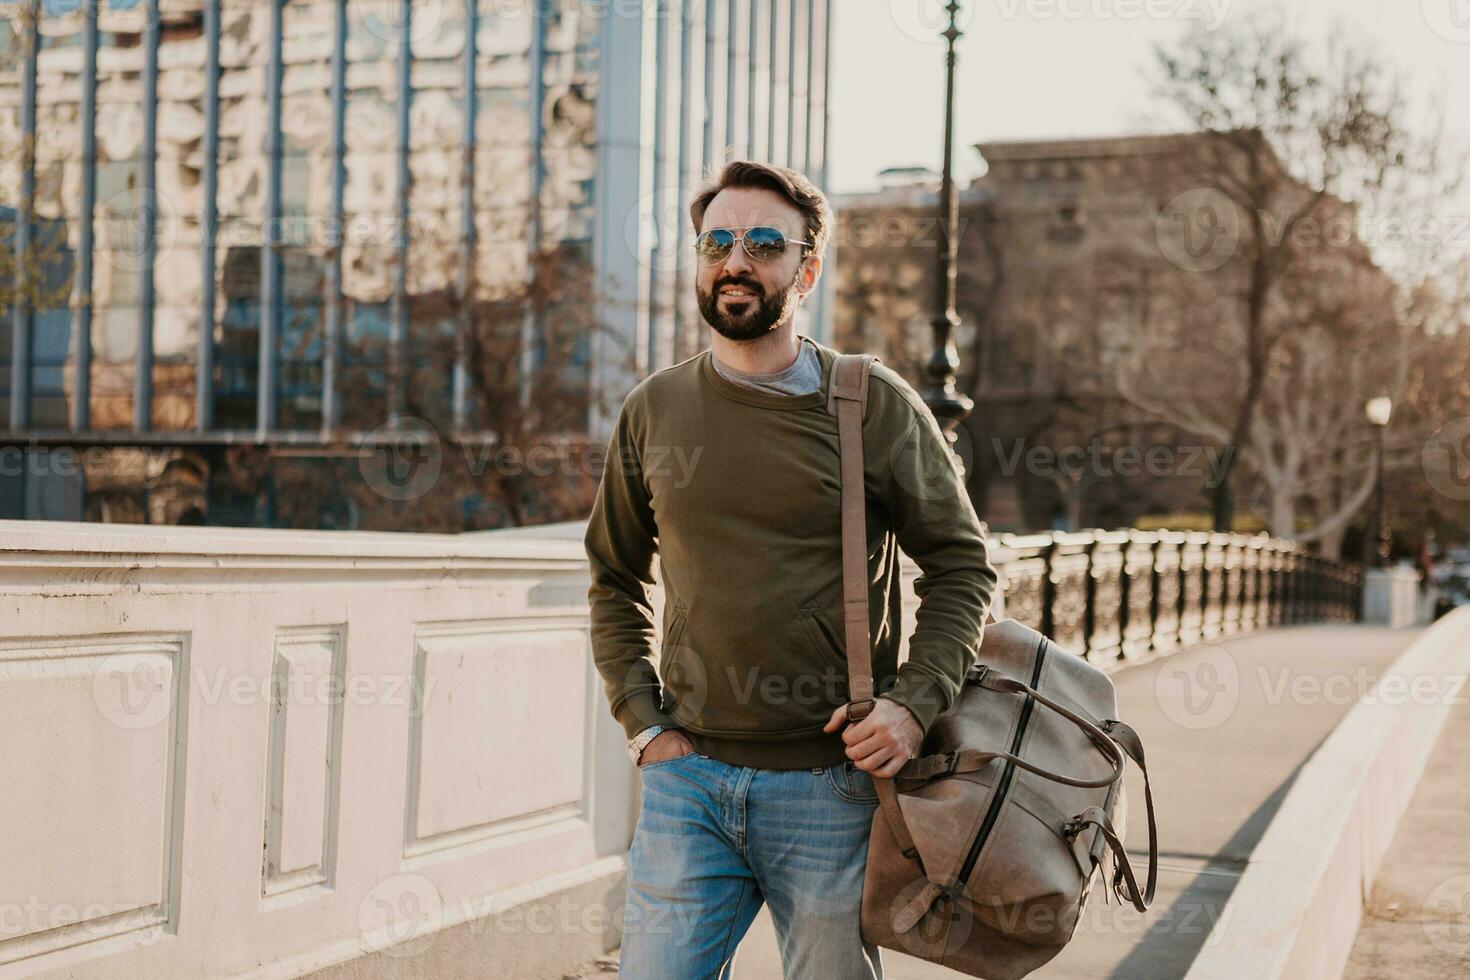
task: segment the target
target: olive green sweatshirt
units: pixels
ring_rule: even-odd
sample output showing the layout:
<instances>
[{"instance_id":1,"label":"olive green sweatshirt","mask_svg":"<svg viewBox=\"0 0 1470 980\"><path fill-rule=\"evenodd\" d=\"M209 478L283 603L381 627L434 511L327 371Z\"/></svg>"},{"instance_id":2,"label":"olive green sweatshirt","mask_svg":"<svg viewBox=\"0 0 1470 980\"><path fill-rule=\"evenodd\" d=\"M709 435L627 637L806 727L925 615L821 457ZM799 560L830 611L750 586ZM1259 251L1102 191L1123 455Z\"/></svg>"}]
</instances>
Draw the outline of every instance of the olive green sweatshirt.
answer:
<instances>
[{"instance_id":1,"label":"olive green sweatshirt","mask_svg":"<svg viewBox=\"0 0 1470 980\"><path fill-rule=\"evenodd\" d=\"M834 350L818 344L824 380L820 391L791 396L744 387L715 371L710 350L644 378L628 395L619 413L585 539L591 574L589 594L593 653L613 714L629 737L658 722L681 729L700 752L733 765L786 769L828 766L847 759L840 733L821 731L835 709L849 700L842 603L839 443L836 417L826 409ZM925 730L951 704L976 653L997 580L984 532L964 487L959 464L930 411L910 385L884 364L872 367L863 426L872 669L877 693L907 707ZM919 599L904 665L899 665L901 614L900 548L921 567L914 587ZM665 597L658 645L651 597L656 558Z\"/></svg>"}]
</instances>

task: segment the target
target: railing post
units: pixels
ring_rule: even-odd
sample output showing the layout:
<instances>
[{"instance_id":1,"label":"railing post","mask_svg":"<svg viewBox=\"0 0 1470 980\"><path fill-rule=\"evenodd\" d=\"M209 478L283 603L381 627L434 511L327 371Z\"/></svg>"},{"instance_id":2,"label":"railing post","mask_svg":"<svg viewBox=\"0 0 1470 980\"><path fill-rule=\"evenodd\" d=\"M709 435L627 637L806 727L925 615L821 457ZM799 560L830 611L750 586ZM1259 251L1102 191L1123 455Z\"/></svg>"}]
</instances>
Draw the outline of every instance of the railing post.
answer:
<instances>
[{"instance_id":1,"label":"railing post","mask_svg":"<svg viewBox=\"0 0 1470 980\"><path fill-rule=\"evenodd\" d=\"M1241 632L1252 632L1257 626L1260 559L1260 539L1256 536L1250 536L1242 541L1240 555L1240 582L1239 623Z\"/></svg>"},{"instance_id":2,"label":"railing post","mask_svg":"<svg viewBox=\"0 0 1470 980\"><path fill-rule=\"evenodd\" d=\"M1152 650L1156 619L1155 604L1158 586L1155 555L1160 536L1153 532L1129 531L1123 544L1122 578L1124 599L1121 604L1122 627L1121 652L1125 659L1134 660L1143 658Z\"/></svg>"},{"instance_id":3,"label":"railing post","mask_svg":"<svg viewBox=\"0 0 1470 980\"><path fill-rule=\"evenodd\" d=\"M1093 537L1088 532L1070 533L1053 533L1053 544L1049 554L1049 581L1052 586L1048 604L1050 616L1048 635L1060 646L1084 657L1088 651L1087 619L1088 615L1090 564L1088 549Z\"/></svg>"},{"instance_id":4,"label":"railing post","mask_svg":"<svg viewBox=\"0 0 1470 980\"><path fill-rule=\"evenodd\" d=\"M1221 623L1221 635L1228 637L1240 633L1243 627L1242 606L1244 561L1243 556L1243 535L1231 532L1224 535L1222 556L1223 580Z\"/></svg>"},{"instance_id":5,"label":"railing post","mask_svg":"<svg viewBox=\"0 0 1470 980\"><path fill-rule=\"evenodd\" d=\"M1005 613L1007 617L1043 632L1048 630L1050 598L1049 554L1052 542L1049 535L1042 534L1021 536L1003 534L999 537L1001 550L1008 556L1001 571L1006 584L1005 599Z\"/></svg>"},{"instance_id":6,"label":"railing post","mask_svg":"<svg viewBox=\"0 0 1470 980\"><path fill-rule=\"evenodd\" d=\"M1323 571L1320 561L1316 556L1308 554L1303 556L1307 571L1307 612L1309 621L1318 621L1323 618L1325 606L1324 596L1325 586Z\"/></svg>"},{"instance_id":7,"label":"railing post","mask_svg":"<svg viewBox=\"0 0 1470 980\"><path fill-rule=\"evenodd\" d=\"M1180 566L1182 597L1179 630L1179 644L1186 646L1200 642L1202 635L1205 595L1204 566L1205 545L1209 536L1207 532L1186 532L1181 543Z\"/></svg>"},{"instance_id":8,"label":"railing post","mask_svg":"<svg viewBox=\"0 0 1470 980\"><path fill-rule=\"evenodd\" d=\"M1203 562L1203 586L1201 632L1202 639L1209 640L1220 638L1224 631L1223 619L1225 588L1225 557L1227 534L1211 532L1206 535Z\"/></svg>"},{"instance_id":9,"label":"railing post","mask_svg":"<svg viewBox=\"0 0 1470 980\"><path fill-rule=\"evenodd\" d=\"M1303 622L1306 618L1306 605L1307 587L1305 562L1299 546L1293 544L1287 556L1288 574L1288 591L1286 597L1287 623L1292 624Z\"/></svg>"},{"instance_id":10,"label":"railing post","mask_svg":"<svg viewBox=\"0 0 1470 980\"><path fill-rule=\"evenodd\" d=\"M1257 628L1265 628L1273 625L1271 598L1276 584L1274 580L1276 558L1277 554L1274 542L1269 536L1261 537L1257 550L1256 601L1256 620Z\"/></svg>"},{"instance_id":11,"label":"railing post","mask_svg":"<svg viewBox=\"0 0 1470 980\"><path fill-rule=\"evenodd\" d=\"M1089 559L1088 584L1088 659L1094 663L1105 664L1117 659L1122 653L1124 620L1127 600L1124 581L1125 550L1129 541L1129 533L1125 531L1095 531L1087 548Z\"/></svg>"},{"instance_id":12,"label":"railing post","mask_svg":"<svg viewBox=\"0 0 1470 980\"><path fill-rule=\"evenodd\" d=\"M1156 585L1153 606L1153 626L1151 645L1155 651L1168 652L1177 648L1180 642L1182 585L1181 566L1181 549L1187 536L1176 532L1162 531L1153 553L1154 571Z\"/></svg>"}]
</instances>

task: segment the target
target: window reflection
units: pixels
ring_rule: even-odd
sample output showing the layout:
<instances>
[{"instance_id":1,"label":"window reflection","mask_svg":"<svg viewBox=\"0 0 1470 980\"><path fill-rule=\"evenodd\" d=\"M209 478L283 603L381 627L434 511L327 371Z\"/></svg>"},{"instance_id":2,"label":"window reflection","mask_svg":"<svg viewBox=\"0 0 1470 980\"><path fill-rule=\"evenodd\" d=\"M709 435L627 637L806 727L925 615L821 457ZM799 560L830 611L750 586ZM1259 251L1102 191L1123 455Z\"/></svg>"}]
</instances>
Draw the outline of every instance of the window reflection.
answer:
<instances>
[{"instance_id":1,"label":"window reflection","mask_svg":"<svg viewBox=\"0 0 1470 980\"><path fill-rule=\"evenodd\" d=\"M470 327L469 417L488 425L496 411L482 391L494 383L525 387L522 366L585 380L590 341L599 45L609 8L592 0L477 1L471 254L466 257L463 224L465 6L414 4L407 227L397 228L401 0L351 0L347 8L342 267L342 421L346 427L371 429L383 421L398 233L407 232L408 408L445 428L452 422L455 362ZM210 329L214 428L245 431L256 427L269 135L262 82L271 47L271 6L254 0L221 0L215 267L203 270L205 40L202 3L162 4L156 125L156 257L145 271L141 73L144 63L143 0L102 0L98 20L90 422L94 429L130 429L145 272L153 281L154 428L184 432L195 427L199 330ZM333 220L332 70L337 0L287 0L281 8L280 321L276 326L277 424L281 429L312 430L322 426L322 391ZM57 294L37 304L31 382L33 425L62 428L69 423L81 186L80 51L84 13L80 0L45 0L40 58L34 242L47 256L37 287ZM0 5L0 91L19 90L18 3ZM0 152L0 223L12 237L21 172L19 154ZM0 147L20 145L17 98L0 99ZM8 399L10 329L0 329L0 398ZM0 269L0 311L8 317L13 267ZM213 278L215 309L201 310L206 275ZM462 267L469 258L471 295L461 296Z\"/></svg>"}]
</instances>

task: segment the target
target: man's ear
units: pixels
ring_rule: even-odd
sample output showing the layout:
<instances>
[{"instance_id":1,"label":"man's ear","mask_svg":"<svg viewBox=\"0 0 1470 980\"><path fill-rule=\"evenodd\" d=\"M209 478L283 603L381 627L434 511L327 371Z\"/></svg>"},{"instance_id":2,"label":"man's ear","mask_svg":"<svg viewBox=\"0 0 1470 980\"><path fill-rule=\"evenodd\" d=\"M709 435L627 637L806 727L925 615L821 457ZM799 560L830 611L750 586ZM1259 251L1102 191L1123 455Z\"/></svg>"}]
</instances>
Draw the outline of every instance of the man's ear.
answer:
<instances>
[{"instance_id":1,"label":"man's ear","mask_svg":"<svg viewBox=\"0 0 1470 980\"><path fill-rule=\"evenodd\" d=\"M803 265L799 271L797 284L800 295L804 297L813 292L820 278L823 261L822 257L818 255L809 255L803 261Z\"/></svg>"}]
</instances>

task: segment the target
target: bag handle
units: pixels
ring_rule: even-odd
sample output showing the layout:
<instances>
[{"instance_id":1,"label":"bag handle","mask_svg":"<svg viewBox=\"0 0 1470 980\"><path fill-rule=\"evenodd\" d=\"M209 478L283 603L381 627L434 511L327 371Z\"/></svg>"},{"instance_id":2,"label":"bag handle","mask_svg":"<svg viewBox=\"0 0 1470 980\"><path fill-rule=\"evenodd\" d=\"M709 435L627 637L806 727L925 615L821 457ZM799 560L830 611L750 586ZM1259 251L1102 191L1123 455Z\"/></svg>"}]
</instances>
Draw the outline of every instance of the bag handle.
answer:
<instances>
[{"instance_id":1,"label":"bag handle","mask_svg":"<svg viewBox=\"0 0 1470 980\"><path fill-rule=\"evenodd\" d=\"M1131 727L1116 719L1105 719L1100 725L1136 763L1143 774L1145 785L1145 798L1149 840L1149 867L1145 889L1141 895L1127 854L1116 834L1107 815L1095 807L1089 807L1068 825L1067 832L1071 836L1074 826L1078 832L1088 825L1097 826L1103 833L1113 853L1116 871L1112 885L1114 891L1122 898L1121 887L1126 881L1129 891L1129 899L1138 911L1146 912L1154 897L1157 880L1158 848L1154 805L1142 742Z\"/></svg>"}]
</instances>

